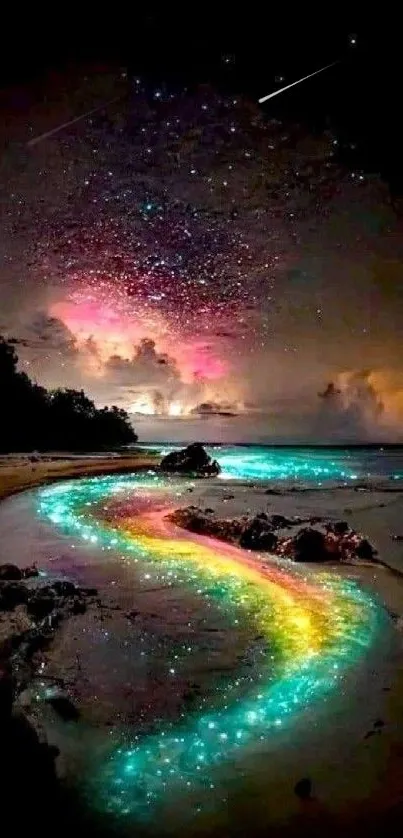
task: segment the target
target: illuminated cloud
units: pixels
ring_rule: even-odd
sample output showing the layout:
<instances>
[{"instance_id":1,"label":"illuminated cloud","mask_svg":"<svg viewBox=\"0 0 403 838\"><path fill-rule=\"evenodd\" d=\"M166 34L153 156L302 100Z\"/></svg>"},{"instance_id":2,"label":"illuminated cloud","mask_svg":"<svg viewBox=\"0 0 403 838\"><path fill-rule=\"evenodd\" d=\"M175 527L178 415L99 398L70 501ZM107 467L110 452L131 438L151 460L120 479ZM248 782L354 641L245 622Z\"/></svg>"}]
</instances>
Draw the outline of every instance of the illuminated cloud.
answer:
<instances>
[{"instance_id":1,"label":"illuminated cloud","mask_svg":"<svg viewBox=\"0 0 403 838\"><path fill-rule=\"evenodd\" d=\"M77 352L76 340L73 334L63 322L59 319L50 315L45 311L39 310L32 315L31 318L22 323L17 336L10 338L14 344L35 350L53 350L62 354L72 356Z\"/></svg>"},{"instance_id":2,"label":"illuminated cloud","mask_svg":"<svg viewBox=\"0 0 403 838\"><path fill-rule=\"evenodd\" d=\"M202 402L194 407L190 412L193 415L208 417L217 416L227 417L236 416L238 412L237 407L234 405L226 403L210 402Z\"/></svg>"},{"instance_id":3,"label":"illuminated cloud","mask_svg":"<svg viewBox=\"0 0 403 838\"><path fill-rule=\"evenodd\" d=\"M360 441L381 439L387 440L391 434L401 436L400 428L403 417L403 376L390 371L376 370L353 370L340 373L335 380L329 383L323 392L319 393L321 404L317 415L318 433L320 428L328 434L330 439Z\"/></svg>"}]
</instances>

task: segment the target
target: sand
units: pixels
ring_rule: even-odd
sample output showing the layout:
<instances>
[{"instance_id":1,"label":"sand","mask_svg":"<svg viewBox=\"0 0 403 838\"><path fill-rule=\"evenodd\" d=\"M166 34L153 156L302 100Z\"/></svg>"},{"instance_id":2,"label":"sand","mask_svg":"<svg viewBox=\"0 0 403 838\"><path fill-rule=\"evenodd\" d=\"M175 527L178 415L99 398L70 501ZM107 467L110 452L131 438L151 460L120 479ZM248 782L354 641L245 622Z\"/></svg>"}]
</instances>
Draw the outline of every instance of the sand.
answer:
<instances>
[{"instance_id":1,"label":"sand","mask_svg":"<svg viewBox=\"0 0 403 838\"><path fill-rule=\"evenodd\" d=\"M364 490L356 490L348 487L308 488L298 491L289 490L282 484L251 484L216 480L212 482L195 483L186 501L202 508L211 507L219 517L229 518L248 513L266 512L305 517L316 515L335 520L346 520L351 527L363 533L377 549L379 563L355 566L336 564L326 570L354 578L358 583L371 589L392 618L394 635L396 642L392 653L387 653L386 669L381 676L379 659L375 664L373 682L369 687L373 692L380 687L380 680L385 679L381 688L384 699L379 702L379 712L384 723L381 732L355 742L350 764L345 766L344 776L332 783L333 804L327 799L325 803L326 812L331 812L336 833L350 825L352 831L356 819L361 830L364 820L368 829L378 835L379 821L371 822L371 817L381 817L394 828L395 820L403 815L403 543L392 536L403 535L403 492L390 491L390 485L380 483ZM319 798L333 771L332 765L323 767L317 787ZM314 573L324 569L315 565L306 565ZM363 718L367 709L364 703L362 710ZM265 494L274 490L280 494ZM326 822L325 831L332 825Z\"/></svg>"},{"instance_id":2,"label":"sand","mask_svg":"<svg viewBox=\"0 0 403 838\"><path fill-rule=\"evenodd\" d=\"M86 455L51 454L47 455L6 455L0 456L0 500L18 492L37 487L42 484L58 480L75 478L92 475L99 475L117 472L126 473L142 468L151 467L159 460L151 455L146 455L142 453Z\"/></svg>"},{"instance_id":3,"label":"sand","mask_svg":"<svg viewBox=\"0 0 403 838\"><path fill-rule=\"evenodd\" d=\"M403 654L401 627L403 623L403 543L391 538L403 533L403 494L379 484L365 491L335 487L294 491L282 485L215 480L178 483L177 506L192 504L213 509L221 518L261 511L303 516L318 515L347 522L366 536L376 546L381 564L325 567L329 572L347 574L374 591L390 616L390 635L376 652L367 671L350 675L356 679L354 708L348 705L348 690L330 711L325 708L315 727L294 744L293 754L285 749L283 758L276 758L274 774L267 776L266 762L245 795L230 798L231 831L223 822L221 834L233 834L234 822L249 820L252 800L257 821L290 834L325 834L379 834L381 824L392 832L403 813ZM63 626L47 656L47 674L66 678L85 715L90 709L95 683L100 701L96 709L100 725L110 724L116 708L116 691L119 687L119 666L123 667L125 679L138 679L139 695L146 690L152 666L161 690L154 695L156 709L166 712L173 709L157 669L166 656L170 643L181 637L183 610L190 606L179 592L172 591L159 614L160 592L151 589L134 590L130 571L126 566L92 564L88 554L80 556L66 543L55 557L56 543L44 528L35 535L30 518L30 492L0 506L0 531L6 535L4 551L0 550L0 561L11 560L7 551L12 544L13 559L24 565L37 549L57 572L67 573L74 567L78 582L81 574L97 584L101 597L110 603L116 599L127 614L135 601L137 617L131 626L121 613L105 623L89 626L85 617L78 617ZM31 463L28 458L2 458L0 465L0 497L52 480L150 467L156 460L139 456L49 459ZM232 649L225 649L225 633L217 623L214 635L206 636L200 659L193 659L192 666L198 667L197 677L208 689L223 667L231 665L244 638L238 637ZM316 798L311 807L299 804L293 793L293 783L305 774L312 776ZM70 729L66 735L50 716L45 725L49 738L58 744L68 760L69 750L75 746ZM150 641L144 666L133 665L144 628L149 628ZM109 649L110 658L102 662L101 646L103 635L113 630L122 641ZM154 647L153 632L157 638L164 632L166 648ZM128 638L132 644L130 657L125 656L123 645ZM119 660L111 678L107 660ZM307 573L318 573L318 566L307 566ZM16 518L21 521L21 531L14 533ZM118 712L124 715L127 709L123 700ZM255 561L271 561L264 554ZM259 755L254 755L254 769L259 763ZM77 644L80 650L80 662L77 666ZM274 489L280 494L265 494Z\"/></svg>"}]
</instances>

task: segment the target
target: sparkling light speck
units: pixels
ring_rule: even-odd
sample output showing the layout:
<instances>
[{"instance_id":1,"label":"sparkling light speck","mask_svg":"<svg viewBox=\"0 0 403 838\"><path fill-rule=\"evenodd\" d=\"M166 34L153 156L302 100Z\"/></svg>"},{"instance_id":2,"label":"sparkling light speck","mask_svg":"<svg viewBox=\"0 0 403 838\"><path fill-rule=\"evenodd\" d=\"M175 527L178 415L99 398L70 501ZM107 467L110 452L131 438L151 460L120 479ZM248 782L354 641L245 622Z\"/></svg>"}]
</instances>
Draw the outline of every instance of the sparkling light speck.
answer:
<instances>
[{"instance_id":1,"label":"sparkling light speck","mask_svg":"<svg viewBox=\"0 0 403 838\"><path fill-rule=\"evenodd\" d=\"M276 731L330 691L340 689L344 672L363 656L374 640L382 614L370 596L351 581L324 572L308 580L298 571L271 563L263 564L240 549L186 533L167 522L165 515L172 502L172 485L165 479L153 473L85 479L57 485L40 490L40 514L69 534L97 544L101 549L114 549L136 562L154 565L153 580L163 585L182 584L205 603L227 615L229 626L243 620L265 639L265 650L251 675L246 694L240 690L236 671L228 682L218 684L215 705L202 704L197 712L187 714L178 722L157 723L153 734L133 731L131 741L114 742L105 764L95 766L89 781L90 793L101 810L141 819L155 816L158 806L171 795L196 790L201 799L206 800L214 786L215 769L240 756L246 747L274 735ZM169 667L169 678L175 678L180 661Z\"/></svg>"}]
</instances>

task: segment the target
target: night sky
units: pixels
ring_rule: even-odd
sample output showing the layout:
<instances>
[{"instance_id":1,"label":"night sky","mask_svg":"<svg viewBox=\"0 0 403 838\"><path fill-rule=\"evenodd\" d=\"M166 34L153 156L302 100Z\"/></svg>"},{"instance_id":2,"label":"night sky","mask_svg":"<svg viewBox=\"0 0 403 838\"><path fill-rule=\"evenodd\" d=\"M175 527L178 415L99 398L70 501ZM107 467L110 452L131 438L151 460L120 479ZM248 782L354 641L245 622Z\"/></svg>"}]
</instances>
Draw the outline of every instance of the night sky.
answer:
<instances>
[{"instance_id":1,"label":"night sky","mask_svg":"<svg viewBox=\"0 0 403 838\"><path fill-rule=\"evenodd\" d=\"M11 62L2 58L2 145L0 245L1 332L15 343L22 368L43 385L83 387L98 404L114 403L129 410L141 439L194 439L242 441L395 441L403 438L403 362L401 356L403 293L399 89L401 78L393 21L364 26L350 21L294 21L264 18L252 4L248 19L211 16L186 20L177 11L108 22L66 20L62 33L55 20L46 31L36 17L34 37L28 23ZM259 106L257 99L334 61L339 62L321 74ZM110 105L36 144L30 141L106 102Z\"/></svg>"}]
</instances>

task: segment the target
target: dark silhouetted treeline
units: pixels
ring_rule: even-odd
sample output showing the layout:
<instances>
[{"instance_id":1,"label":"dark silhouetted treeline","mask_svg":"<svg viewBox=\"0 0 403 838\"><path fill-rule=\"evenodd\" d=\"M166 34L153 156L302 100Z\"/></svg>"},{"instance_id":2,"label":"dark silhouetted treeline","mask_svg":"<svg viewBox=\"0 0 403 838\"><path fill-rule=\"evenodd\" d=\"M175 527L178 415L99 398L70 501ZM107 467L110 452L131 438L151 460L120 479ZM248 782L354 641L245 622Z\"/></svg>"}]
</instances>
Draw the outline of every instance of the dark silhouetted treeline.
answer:
<instances>
[{"instance_id":1,"label":"dark silhouetted treeline","mask_svg":"<svg viewBox=\"0 0 403 838\"><path fill-rule=\"evenodd\" d=\"M12 345L0 337L0 395L1 401L0 452L40 450L69 450L84 451L104 449L135 442L137 437L132 428L126 411L116 407L97 409L92 401L83 392L70 389L60 389L49 391L31 381L27 375L17 369L18 358Z\"/></svg>"}]
</instances>

